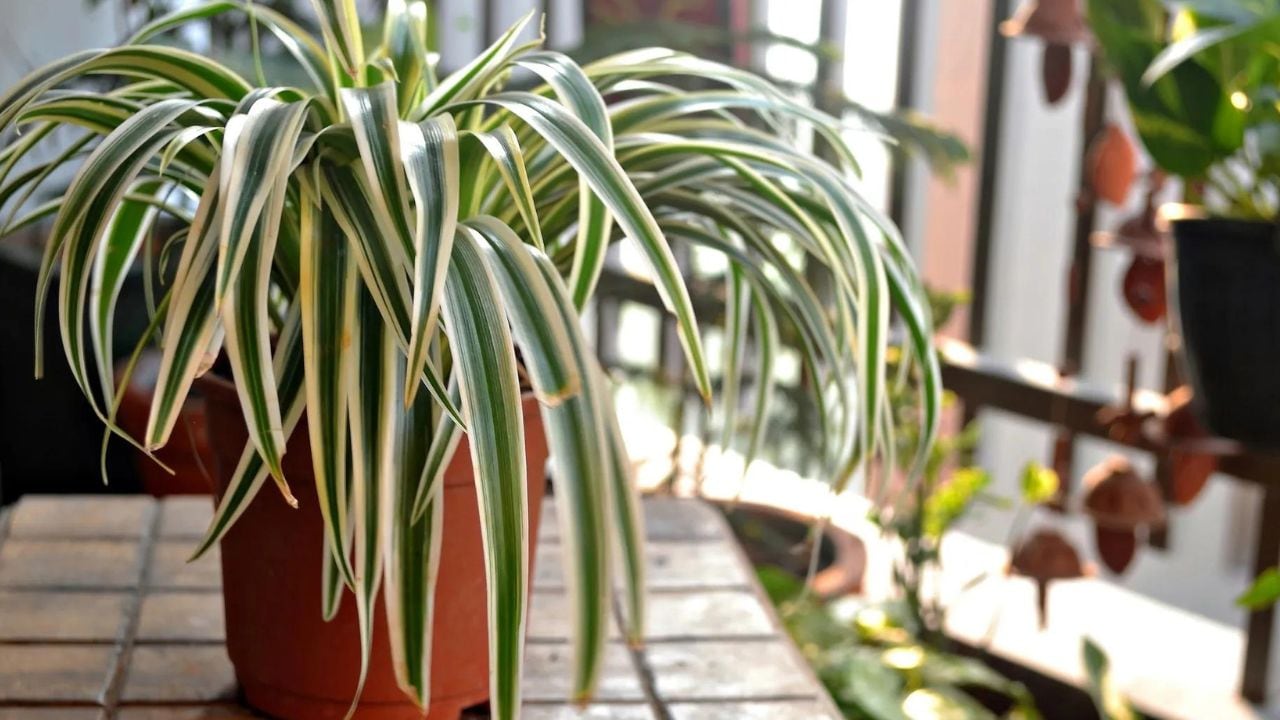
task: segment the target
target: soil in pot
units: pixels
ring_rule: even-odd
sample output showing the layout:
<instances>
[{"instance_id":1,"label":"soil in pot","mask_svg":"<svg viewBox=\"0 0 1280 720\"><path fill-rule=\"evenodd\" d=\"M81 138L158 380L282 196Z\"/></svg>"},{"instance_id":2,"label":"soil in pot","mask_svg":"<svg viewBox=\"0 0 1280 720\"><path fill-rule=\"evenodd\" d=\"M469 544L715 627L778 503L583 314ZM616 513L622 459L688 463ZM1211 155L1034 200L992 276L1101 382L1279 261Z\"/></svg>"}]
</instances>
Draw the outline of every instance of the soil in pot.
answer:
<instances>
[{"instance_id":1,"label":"soil in pot","mask_svg":"<svg viewBox=\"0 0 1280 720\"><path fill-rule=\"evenodd\" d=\"M355 603L348 592L335 619L325 623L321 613L322 519L318 510L304 418L289 441L282 467L301 508L293 511L270 485L265 486L221 543L227 648L247 703L275 717L311 720L344 717L355 691L360 659ZM488 699L488 660L486 590L476 495L465 437L445 475L445 519L434 623L431 708L427 720L455 720L463 709ZM398 688L394 677L382 602L377 605L371 662L357 717L372 720L422 719L423 715ZM220 493L245 444L246 432L234 387L225 381L207 376L199 382L206 405ZM531 537L536 537L545 483L547 447L535 398L524 397Z\"/></svg>"},{"instance_id":2,"label":"soil in pot","mask_svg":"<svg viewBox=\"0 0 1280 720\"><path fill-rule=\"evenodd\" d=\"M1280 450L1280 350L1280 237L1274 224L1226 219L1187 219L1173 223L1176 250L1170 273L1176 330L1180 333L1186 374L1194 389L1193 405L1206 427L1214 433L1260 449Z\"/></svg>"}]
</instances>

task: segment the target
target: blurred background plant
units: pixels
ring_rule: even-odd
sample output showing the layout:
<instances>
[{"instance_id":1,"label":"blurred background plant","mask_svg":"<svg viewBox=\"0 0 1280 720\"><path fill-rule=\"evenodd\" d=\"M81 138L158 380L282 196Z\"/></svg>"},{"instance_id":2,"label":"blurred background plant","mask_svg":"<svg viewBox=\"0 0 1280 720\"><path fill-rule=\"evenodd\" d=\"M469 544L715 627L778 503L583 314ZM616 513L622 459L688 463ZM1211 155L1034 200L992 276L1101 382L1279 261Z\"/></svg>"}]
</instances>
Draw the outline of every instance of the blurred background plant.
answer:
<instances>
[{"instance_id":1,"label":"blurred background plant","mask_svg":"<svg viewBox=\"0 0 1280 720\"><path fill-rule=\"evenodd\" d=\"M1251 0L1245 3L1216 0L1185 0L1170 8L1159 0L1088 0L1089 22L1108 63L1124 88L1138 133L1154 161L1163 169L1187 180L1188 201L1206 204L1212 214L1270 221L1280 212L1280 43L1280 0Z\"/></svg>"},{"instance_id":2,"label":"blurred background plant","mask_svg":"<svg viewBox=\"0 0 1280 720\"><path fill-rule=\"evenodd\" d=\"M919 718L961 718L979 720L1002 717L1028 720L1041 717L1029 690L1021 683L1003 676L971 652L965 655L945 634L945 605L933 581L941 572L943 536L963 518L981 507L1017 515L1009 544L1016 542L1032 510L1056 496L1059 484L1055 471L1030 462L1022 470L1020 498L1016 501L990 494L991 475L973 462L980 433L975 422L937 440L911 493L901 493L918 440L911 400L920 389L904 377L891 394L898 464L869 485L870 498L895 498L895 503L878 502L870 517L894 556L891 591L887 600L851 595L828 600L820 597L793 571L777 565L758 565L758 575L791 635L847 717L859 720L899 720ZM934 318L942 325L968 299L961 293L930 292ZM966 587L996 578L974 577Z\"/></svg>"},{"instance_id":3,"label":"blurred background plant","mask_svg":"<svg viewBox=\"0 0 1280 720\"><path fill-rule=\"evenodd\" d=\"M1110 670L1110 661L1104 650L1092 638L1085 637L1082 643L1082 653L1088 690L1095 704L1100 720L1147 720L1146 716L1134 709L1127 699L1116 688Z\"/></svg>"}]
</instances>

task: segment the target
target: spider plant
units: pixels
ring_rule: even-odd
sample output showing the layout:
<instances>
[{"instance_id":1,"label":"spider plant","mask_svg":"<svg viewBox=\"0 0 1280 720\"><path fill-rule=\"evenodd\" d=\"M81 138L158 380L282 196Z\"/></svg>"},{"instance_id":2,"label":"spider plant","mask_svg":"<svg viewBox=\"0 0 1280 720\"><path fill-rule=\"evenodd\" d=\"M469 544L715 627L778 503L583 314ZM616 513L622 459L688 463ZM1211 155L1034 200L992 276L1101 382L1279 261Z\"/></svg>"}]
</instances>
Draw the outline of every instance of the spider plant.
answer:
<instances>
[{"instance_id":1,"label":"spider plant","mask_svg":"<svg viewBox=\"0 0 1280 720\"><path fill-rule=\"evenodd\" d=\"M39 279L36 327L40 328L52 272L61 272L56 306L66 361L108 431L149 452L166 444L194 378L227 356L250 437L198 554L215 545L269 478L287 501L293 499L280 466L287 436L308 432L331 572L354 592L367 662L375 597L384 593L398 681L416 703L428 705L432 596L441 511L440 477L462 434L468 435L479 498L488 590L492 708L498 718L517 714L528 586L526 488L518 363L540 400L553 458L574 622L573 696L589 698L600 674L612 580L620 578L628 639L639 643L643 632L643 563L637 502L606 380L577 322L597 283L610 242L633 242L647 258L655 287L675 319L696 387L710 399L712 383L692 303L671 249L676 242L714 249L729 258L725 384L734 388L753 356L760 369L749 409L755 419L766 415L780 328L797 339L823 421L825 463L839 491L856 479L864 462L889 447L885 356L892 312L906 330L911 370L920 378L923 435L932 438L938 419L939 379L923 292L897 229L854 190L855 163L838 120L804 107L753 74L663 49L630 52L583 66L519 38L532 19L525 17L464 67L441 79L428 46L424 2L390 1L378 44L370 45L351 0L313 0L321 38L272 9L234 0L215 0L156 19L118 48L80 52L34 71L0 100L0 130L23 129L0 154L0 202L32 194L59 166L75 169L66 189L7 223L6 232L53 217ZM114 422L122 387L111 384L111 329L116 293L129 266L178 258L160 286L147 338L163 352L146 435L129 439ZM309 78L307 87L274 87L261 75L248 79L203 56L154 42L181 25L235 12L249 13L253 32L272 34ZM835 281L823 300L781 245L790 242ZM75 135L52 160L20 170L19 162L64 128ZM810 125L838 159L833 165L800 148L788 131ZM184 222L159 252L141 252L160 213ZM90 75L115 79L105 92L83 90ZM750 437L751 455L763 440L757 428Z\"/></svg>"}]
</instances>

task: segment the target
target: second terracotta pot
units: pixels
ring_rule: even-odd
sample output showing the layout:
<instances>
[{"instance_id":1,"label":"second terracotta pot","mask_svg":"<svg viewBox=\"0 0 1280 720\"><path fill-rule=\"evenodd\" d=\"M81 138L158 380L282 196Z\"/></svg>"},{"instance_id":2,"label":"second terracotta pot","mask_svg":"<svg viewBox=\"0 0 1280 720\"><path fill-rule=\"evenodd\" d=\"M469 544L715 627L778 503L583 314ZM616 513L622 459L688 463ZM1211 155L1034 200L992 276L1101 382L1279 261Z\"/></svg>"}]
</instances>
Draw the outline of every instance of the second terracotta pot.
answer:
<instances>
[{"instance_id":1,"label":"second terracotta pot","mask_svg":"<svg viewBox=\"0 0 1280 720\"><path fill-rule=\"evenodd\" d=\"M220 543L228 651L246 702L274 717L323 720L344 717L354 694L359 670L359 639L354 599L348 592L335 619L325 623L321 613L322 520L317 505L305 418L289 441L282 467L301 508L291 510L268 483ZM455 720L463 709L488 700L486 588L476 494L465 436L445 474L443 545L436 594L429 720ZM397 687L393 671L384 609L379 595L369 673L356 717L371 720L394 720L425 717ZM243 448L247 435L234 386L219 378L207 376L198 382L206 402L212 445L218 463L216 494L221 494ZM536 401L528 395L523 400L530 507L530 538L536 538L545 484L547 445Z\"/></svg>"}]
</instances>

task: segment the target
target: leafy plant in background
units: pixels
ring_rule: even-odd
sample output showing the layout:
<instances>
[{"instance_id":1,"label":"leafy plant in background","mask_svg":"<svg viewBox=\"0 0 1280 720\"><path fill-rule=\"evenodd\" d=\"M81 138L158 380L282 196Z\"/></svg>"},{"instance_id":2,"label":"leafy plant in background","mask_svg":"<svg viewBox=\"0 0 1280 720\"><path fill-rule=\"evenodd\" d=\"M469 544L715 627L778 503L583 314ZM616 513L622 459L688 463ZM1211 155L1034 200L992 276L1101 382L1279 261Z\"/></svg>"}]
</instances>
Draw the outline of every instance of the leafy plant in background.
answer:
<instances>
[{"instance_id":1,"label":"leafy plant in background","mask_svg":"<svg viewBox=\"0 0 1280 720\"><path fill-rule=\"evenodd\" d=\"M912 629L916 621L903 603L863 605L853 598L824 602L805 592L802 580L784 572L767 567L760 570L761 579L791 635L846 717L852 720L923 720L927 718L962 718L976 720L997 717L997 713L985 707L971 691L979 690L998 695L1009 708L1003 717L1027 720L1040 717L1027 688L1002 676L979 660L947 652L941 645L924 640Z\"/></svg>"},{"instance_id":2,"label":"leafy plant in background","mask_svg":"<svg viewBox=\"0 0 1280 720\"><path fill-rule=\"evenodd\" d=\"M608 244L624 237L643 252L665 305L674 315L698 392L712 394L697 321L670 247L675 242L710 248L727 256L737 348L753 333L761 354L773 353L780 327L795 329L822 421L822 462L841 490L888 445L885 372L891 314L905 331L898 369L918 387L920 440L911 468L923 469L938 422L941 389L925 295L896 228L860 197L850 179L855 162L835 119L800 104L755 75L667 49L636 51L585 65L518 40L528 16L463 68L440 79L428 52L425 3L391 2L371 43L350 0L312 0L321 38L266 6L218 0L159 17L117 48L76 53L31 73L0 99L0 129L25 128L0 154L0 203L43 184L58 167L76 171L70 186L11 222L0 234L52 219L38 284L37 330L54 271L61 273L56 309L66 361L107 430L148 451L165 445L193 381L220 353L228 357L250 438L199 552L212 548L268 479L285 499L293 498L280 466L287 436L308 432L320 508L330 538L324 559L355 595L366 662L378 592L386 598L396 675L407 695L427 702L431 594L432 562L406 563L405 551L431 559L441 472L463 432L469 437L484 536L493 713L505 719L517 714L529 573L525 469L516 348L544 416L554 459L574 615L573 697L587 698L600 675L613 570L621 569L629 640L642 638L642 568L634 494L607 385L576 320L593 294ZM246 79L215 60L154 41L182 25L247 12L254 26L280 43L305 78L299 87L273 87ZM119 280L134 262L155 262L139 248L158 212L185 223L167 242L178 265L119 385L112 383L110 332ZM154 340L162 354L146 435L129 439L115 424L116 408L137 357ZM786 234L834 281L826 304L772 240ZM835 161L820 161L777 130L785 120L811 125ZM17 173L14 167L60 127L78 134L53 159ZM82 92L75 82L99 74L119 79L107 93ZM766 372L755 390L754 418L766 414L772 381ZM727 378L741 374L742 359L725 367ZM707 89L677 93L681 81Z\"/></svg>"},{"instance_id":3,"label":"leafy plant in background","mask_svg":"<svg viewBox=\"0 0 1280 720\"><path fill-rule=\"evenodd\" d=\"M1025 687L1000 675L981 661L950 652L951 641L944 634L945 608L937 595L926 590L926 579L941 571L940 540L957 523L982 503L1008 510L1012 504L989 493L990 475L972 462L979 435L977 424L971 423L955 435L941 435L928 451L919 482L907 486L901 482L906 463L886 465L871 494L877 508L871 516L891 545L901 549L893 564L893 597L873 604L853 596L825 602L805 590L804 580L778 567L762 566L757 571L788 630L847 717L862 720L891 720L946 717L984 719L998 716L979 700L996 694L1007 718L1039 718L1034 701ZM917 389L906 376L890 392L896 457L913 458L927 439L919 436L915 406L909 399ZM1021 503L1016 507L1015 530L1029 509L1050 500L1058 490L1058 479L1054 471L1029 462L1020 478ZM930 304L939 323L945 323L955 308L968 301L962 293L929 292Z\"/></svg>"},{"instance_id":4,"label":"leafy plant in background","mask_svg":"<svg viewBox=\"0 0 1280 720\"><path fill-rule=\"evenodd\" d=\"M1261 610L1275 604L1280 598L1280 568L1269 568L1258 575L1249 588L1236 599L1236 604L1250 610Z\"/></svg>"},{"instance_id":5,"label":"leafy plant in background","mask_svg":"<svg viewBox=\"0 0 1280 720\"><path fill-rule=\"evenodd\" d=\"M1145 716L1134 709L1128 701L1116 688L1110 673L1110 662L1105 652L1092 639L1085 637L1082 643L1082 658L1085 669L1088 689L1101 720L1145 720Z\"/></svg>"},{"instance_id":6,"label":"leafy plant in background","mask_svg":"<svg viewBox=\"0 0 1280 720\"><path fill-rule=\"evenodd\" d=\"M1189 181L1190 198L1205 203L1214 214L1251 219L1274 220L1280 212L1280 42L1280 0L1188 0L1165 4L1157 0L1108 1L1088 0L1089 22L1106 58L1123 84L1138 132L1153 159L1162 168Z\"/></svg>"},{"instance_id":7,"label":"leafy plant in background","mask_svg":"<svg viewBox=\"0 0 1280 720\"><path fill-rule=\"evenodd\" d=\"M993 704L1008 707L1003 717L1028 719L1040 717L1032 697L1026 687L999 674L980 660L952 653L943 629L945 609L936 594L925 594L924 578L940 569L939 545L943 534L980 502L1008 505L985 494L991 478L983 469L969 466L956 469L943 484L927 478L917 486L918 505L879 522L885 533L902 546L902 557L894 564L894 598L871 604L852 597L825 602L805 591L803 579L768 565L759 569L760 577L791 635L847 717L860 720L888 720L947 717L981 720L999 716L980 700L993 694L1004 700ZM1031 462L1022 473L1023 509L1052 499L1059 486L1054 472ZM977 433L972 425L957 437L942 438L935 447L935 457L960 458L971 452Z\"/></svg>"}]
</instances>

